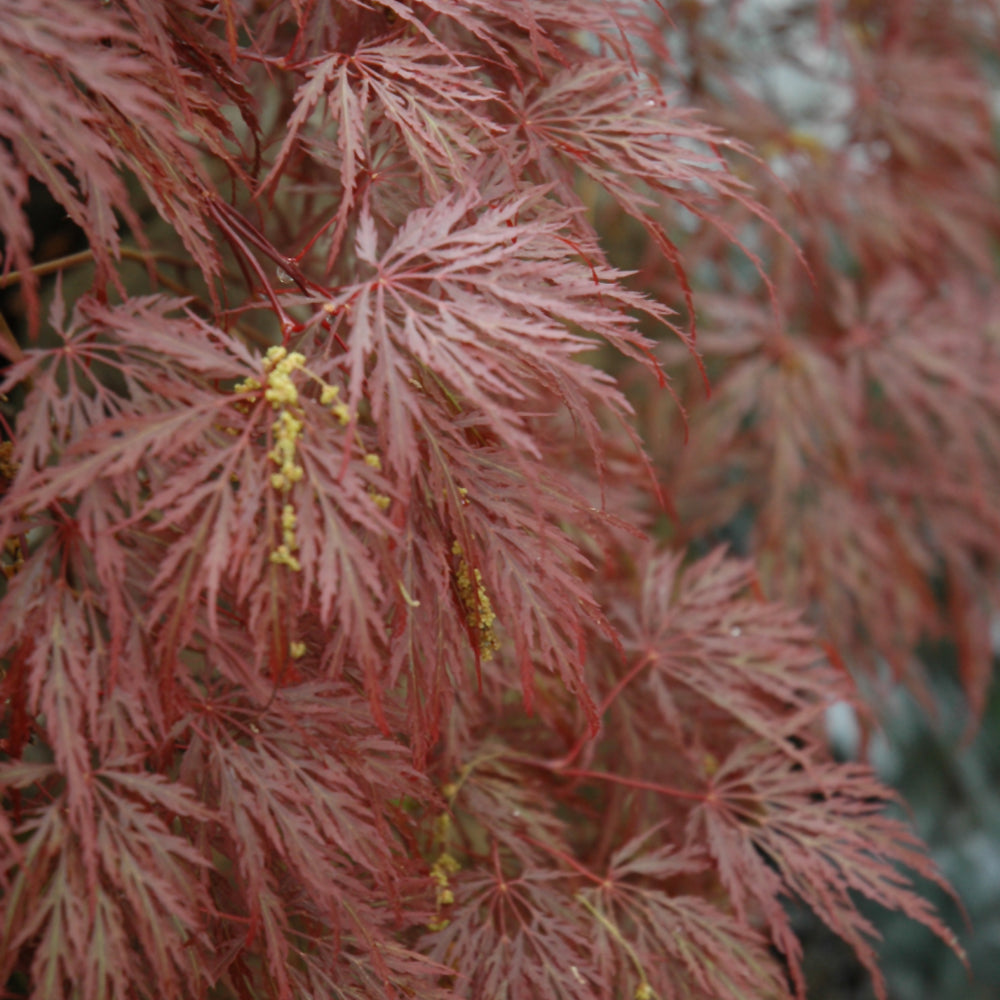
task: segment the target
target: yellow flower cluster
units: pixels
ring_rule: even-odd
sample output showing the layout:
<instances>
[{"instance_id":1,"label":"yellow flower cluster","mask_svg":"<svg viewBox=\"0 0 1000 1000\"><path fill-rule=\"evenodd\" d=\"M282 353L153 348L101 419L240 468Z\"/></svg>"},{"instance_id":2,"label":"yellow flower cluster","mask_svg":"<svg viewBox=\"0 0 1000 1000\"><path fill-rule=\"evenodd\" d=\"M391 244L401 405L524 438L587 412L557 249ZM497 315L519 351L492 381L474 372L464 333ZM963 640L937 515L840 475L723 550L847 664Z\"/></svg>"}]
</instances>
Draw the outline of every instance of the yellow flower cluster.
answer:
<instances>
[{"instance_id":1,"label":"yellow flower cluster","mask_svg":"<svg viewBox=\"0 0 1000 1000\"><path fill-rule=\"evenodd\" d=\"M338 400L339 394L339 387L323 383L320 397L321 405L331 407L331 412L338 420L342 426L346 426L350 421L350 410L343 402Z\"/></svg>"},{"instance_id":2,"label":"yellow flower cluster","mask_svg":"<svg viewBox=\"0 0 1000 1000\"><path fill-rule=\"evenodd\" d=\"M296 459L297 441L301 435L303 423L289 407L297 407L299 397L298 390L291 376L294 371L304 367L305 357L299 352L288 352L284 347L276 346L268 349L264 364L267 380L264 397L279 414L271 427L275 446L268 455L271 460L281 470L271 475L272 486L283 494L287 494L293 485L301 479L304 473ZM294 520L290 531L294 537Z\"/></svg>"},{"instance_id":3,"label":"yellow flower cluster","mask_svg":"<svg viewBox=\"0 0 1000 1000\"><path fill-rule=\"evenodd\" d=\"M286 565L294 571L298 571L302 568L294 552L299 548L296 534L297 516L293 505L287 502L282 509L282 543L271 553L270 560L274 564Z\"/></svg>"},{"instance_id":4,"label":"yellow flower cluster","mask_svg":"<svg viewBox=\"0 0 1000 1000\"><path fill-rule=\"evenodd\" d=\"M305 366L305 356L298 352L288 352L282 345L269 348L263 365L267 376L264 397L278 413L272 427L274 446L267 457L281 470L271 475L271 485L283 496L287 496L293 485L302 479L304 470L297 460L297 443L303 428L303 421L291 408L297 408L299 400L298 389L291 374ZM301 565L295 553L299 546L296 533L297 516L293 505L287 501L281 509L282 541L270 555L270 561L275 564L288 566L292 571L300 571Z\"/></svg>"},{"instance_id":5,"label":"yellow flower cluster","mask_svg":"<svg viewBox=\"0 0 1000 1000\"><path fill-rule=\"evenodd\" d=\"M460 870L460 864L452 855L444 850L431 867L430 875L436 886L436 904L438 911L454 903L454 894L450 886L450 876ZM439 916L426 925L432 931L442 930L448 925L449 919Z\"/></svg>"},{"instance_id":6,"label":"yellow flower cluster","mask_svg":"<svg viewBox=\"0 0 1000 1000\"><path fill-rule=\"evenodd\" d=\"M460 599L466 612L466 620L469 627L479 632L479 651L482 659L489 660L500 645L494 629L496 618L490 598L478 568L471 571L460 544L456 539L452 547L452 553L460 559L455 577Z\"/></svg>"},{"instance_id":7,"label":"yellow flower cluster","mask_svg":"<svg viewBox=\"0 0 1000 1000\"><path fill-rule=\"evenodd\" d=\"M391 503L391 499L388 495L380 493L373 487L369 487L368 491L371 498L377 507L383 511L387 510ZM369 452L364 455L364 461L368 466L376 471L380 471L382 467L381 459L377 453Z\"/></svg>"},{"instance_id":8,"label":"yellow flower cluster","mask_svg":"<svg viewBox=\"0 0 1000 1000\"><path fill-rule=\"evenodd\" d=\"M305 368L305 355L298 352L289 352L284 346L272 346L266 353L263 364L265 375L263 383L252 377L245 379L235 387L236 393L243 394L263 389L265 398L277 413L272 426L273 447L267 456L279 470L271 474L271 485L284 499L281 516L282 541L269 556L272 563L287 566L295 572L302 568L295 553L298 549L296 510L287 498L295 484L302 480L305 471L298 461L297 447L304 427L299 400L299 391L293 376L294 372L301 371L321 385L321 405L329 407L333 416L345 427L351 420L350 410L339 398L339 387L330 385Z\"/></svg>"},{"instance_id":9,"label":"yellow flower cluster","mask_svg":"<svg viewBox=\"0 0 1000 1000\"><path fill-rule=\"evenodd\" d=\"M270 554L270 563L287 566L294 571L301 571L301 565L295 553L298 549L296 509L288 499L292 489L304 477L304 470L298 459L298 442L304 427L303 413L299 403L299 390L293 375L297 370L320 385L320 402L343 427L352 421L351 409L340 399L340 388L327 383L307 368L305 356L298 352L289 352L284 346L273 346L266 352L263 365L265 376L263 383L256 378L248 377L235 386L235 392L240 395L263 390L264 399L277 411L272 427L273 447L267 456L278 469L270 477L271 484L284 500L281 516L282 541ZM391 498L370 487L369 492L374 503L383 511L390 506ZM373 470L380 471L382 467L381 458L375 453L364 453L363 461ZM249 413L249 402L241 399L236 405L240 412Z\"/></svg>"},{"instance_id":10,"label":"yellow flower cluster","mask_svg":"<svg viewBox=\"0 0 1000 1000\"><path fill-rule=\"evenodd\" d=\"M305 470L296 462L296 446L303 427L303 422L286 409L282 409L272 428L275 446L269 454L270 458L281 470L271 475L272 486L281 493L287 493L295 483L301 480Z\"/></svg>"}]
</instances>

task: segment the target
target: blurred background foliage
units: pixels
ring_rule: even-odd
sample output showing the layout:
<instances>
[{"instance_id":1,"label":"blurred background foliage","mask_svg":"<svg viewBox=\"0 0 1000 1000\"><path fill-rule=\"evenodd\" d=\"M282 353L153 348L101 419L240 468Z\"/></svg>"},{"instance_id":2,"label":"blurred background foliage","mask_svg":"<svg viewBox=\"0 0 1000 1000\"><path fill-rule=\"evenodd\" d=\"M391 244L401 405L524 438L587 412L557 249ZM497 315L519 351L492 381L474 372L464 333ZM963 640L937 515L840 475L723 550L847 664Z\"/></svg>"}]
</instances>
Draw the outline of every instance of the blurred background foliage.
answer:
<instances>
[{"instance_id":1,"label":"blurred background foliage","mask_svg":"<svg viewBox=\"0 0 1000 1000\"><path fill-rule=\"evenodd\" d=\"M871 907L861 907L881 936L880 957L892 1000L990 1000L1000 994L1000 692L994 683L981 726L972 742L963 742L965 706L962 690L954 683L954 654L940 647L934 658L941 672L932 680L938 711L934 718L902 687L875 707L879 726L865 750L853 745L857 734L847 714L831 720L831 738L835 747L866 755L901 797L900 813L911 821L928 846L939 867L956 891L960 904L925 882L920 887L957 931L969 958L971 977L948 950L909 920ZM824 1000L873 1000L871 986L847 949L806 914L798 914L799 926L805 944L806 966L812 996Z\"/></svg>"},{"instance_id":2,"label":"blurred background foliage","mask_svg":"<svg viewBox=\"0 0 1000 1000\"><path fill-rule=\"evenodd\" d=\"M871 910L892 1000L986 1000L1000 995L1000 693L994 674L1000 639L1000 335L1000 177L997 118L1000 107L1000 4L989 0L683 0L650 7L670 53L660 72L667 93L721 130L714 154L726 159L764 209L731 203L723 220L700 218L665 199L664 222L684 261L685 275L668 274L639 226L596 196L589 203L614 263L636 270L635 284L675 305L685 302L684 280L692 285L698 340L712 394L681 348L665 342L660 351L688 414L680 420L670 400L633 385L642 432L678 515L662 520L664 533L696 553L721 542L756 560L766 592L800 605L858 681L862 699L829 714L830 739L841 757L866 757L901 795L901 802L962 904L926 887L967 948L972 978L942 945L908 919ZM812 993L821 1000L869 1000L873 991L848 951L805 914L799 914Z\"/></svg>"},{"instance_id":3,"label":"blurred background foliage","mask_svg":"<svg viewBox=\"0 0 1000 1000\"><path fill-rule=\"evenodd\" d=\"M953 679L950 651L939 651L943 676L935 684L940 716L932 721L904 690L895 691L880 713L884 729L872 748L872 757L885 779L900 791L920 835L926 840L940 868L956 890L968 917L970 930L962 935L974 977L971 984L959 965L920 930L894 916L875 915L884 938L884 964L893 996L903 1000L974 998L980 1000L1000 996L1000 692L994 682L979 732L969 745L962 744L963 698ZM954 903L940 898L943 913L955 913ZM957 912L951 924L961 927Z\"/></svg>"}]
</instances>

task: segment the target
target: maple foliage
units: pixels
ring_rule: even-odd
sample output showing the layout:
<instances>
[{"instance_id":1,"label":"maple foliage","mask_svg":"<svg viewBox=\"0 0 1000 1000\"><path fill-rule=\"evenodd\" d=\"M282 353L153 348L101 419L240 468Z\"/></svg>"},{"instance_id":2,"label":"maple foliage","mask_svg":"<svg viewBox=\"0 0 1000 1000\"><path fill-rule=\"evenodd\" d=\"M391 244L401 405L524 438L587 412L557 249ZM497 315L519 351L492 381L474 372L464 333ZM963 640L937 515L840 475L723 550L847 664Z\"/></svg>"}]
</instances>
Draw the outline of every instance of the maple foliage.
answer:
<instances>
[{"instance_id":1,"label":"maple foliage","mask_svg":"<svg viewBox=\"0 0 1000 1000\"><path fill-rule=\"evenodd\" d=\"M853 948L884 998L874 939L858 899L901 911L962 951L910 878L941 879L869 769L832 760L821 722L829 703L856 697L838 658L795 609L769 600L752 564L717 549L699 558L655 540L653 511L676 497L684 531L705 531L750 502L761 510L765 578L794 576L785 596L825 601L820 625L851 651L868 620L840 611L861 576L876 590L903 565L913 583L874 614L870 646L882 654L914 645L922 608L936 606L930 580L942 559L957 608L978 585L992 541L992 463L968 464L994 447L993 347L974 336L993 309L974 280L930 292L931 254L986 257L964 234L982 224L959 196L899 234L899 268L885 269L876 227L849 233L873 283L860 295L815 257L818 232L796 233L775 185L746 183L752 148L728 121L713 125L661 84L669 35L640 2L313 0L16 0L0 9L0 218L6 282L20 284L27 307L25 348L7 337L0 512L4 578L0 607L0 977L7 995L37 999L135 997L716 998L805 996L801 950L786 903L800 902ZM802 288L782 279L805 260L854 332L832 354L811 342L778 351L770 322ZM698 351L746 362L723 375L712 407L695 411L689 448L647 459L649 393L671 408L705 375ZM80 280L80 257L36 262L27 212L29 178L46 187L83 231L93 268ZM850 497L857 517L813 511L827 537L802 563L775 553L778 537L794 553L812 525L792 506L812 465L838 471L824 502ZM977 140L938 143L917 106L899 126L919 148L899 170L918 184L920 142L985 185L993 153ZM757 297L697 287L697 264L748 253ZM599 217L644 235L650 255L639 275L614 264ZM941 98L951 114L981 114L976 80L960 73ZM928 384L962 388L967 409L925 404ZM973 692L983 685L970 610L964 610ZM695 307L739 329L720 333L681 315ZM912 74L906 52L866 71ZM688 359L673 380L660 367L676 350ZM642 378L639 415L621 386ZM735 463L746 470L739 490L720 482ZM969 332L959 351L950 324L960 314ZM787 419L801 405L817 418L803 426Z\"/></svg>"}]
</instances>

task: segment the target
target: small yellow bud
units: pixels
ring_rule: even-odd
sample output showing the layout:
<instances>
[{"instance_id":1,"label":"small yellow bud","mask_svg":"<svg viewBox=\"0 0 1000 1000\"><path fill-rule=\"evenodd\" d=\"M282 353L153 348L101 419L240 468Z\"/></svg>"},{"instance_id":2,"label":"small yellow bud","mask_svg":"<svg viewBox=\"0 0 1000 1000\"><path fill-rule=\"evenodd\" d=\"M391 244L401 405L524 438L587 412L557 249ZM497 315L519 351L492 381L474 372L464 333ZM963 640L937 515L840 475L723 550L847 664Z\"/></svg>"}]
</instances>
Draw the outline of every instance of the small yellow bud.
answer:
<instances>
[{"instance_id":1,"label":"small yellow bud","mask_svg":"<svg viewBox=\"0 0 1000 1000\"><path fill-rule=\"evenodd\" d=\"M326 384L324 384L321 392L320 401L322 406L331 406L339 395L339 387Z\"/></svg>"},{"instance_id":2,"label":"small yellow bud","mask_svg":"<svg viewBox=\"0 0 1000 1000\"><path fill-rule=\"evenodd\" d=\"M381 469L381 461L379 456L374 453L369 453L364 456L365 464L377 471Z\"/></svg>"},{"instance_id":3,"label":"small yellow bud","mask_svg":"<svg viewBox=\"0 0 1000 1000\"><path fill-rule=\"evenodd\" d=\"M485 660L492 659L494 652L501 647L493 627L496 622L496 615L493 609L489 594L479 569L470 567L464 556L462 546L456 538L452 546L452 553L460 559L455 574L455 580L462 603L466 611L466 621L469 628L478 630L479 634L478 644L480 656Z\"/></svg>"},{"instance_id":4,"label":"small yellow bud","mask_svg":"<svg viewBox=\"0 0 1000 1000\"><path fill-rule=\"evenodd\" d=\"M288 566L292 570L296 572L301 571L301 565L296 557L291 553L286 545L282 544L275 550L270 553L269 559L272 564Z\"/></svg>"},{"instance_id":5,"label":"small yellow bud","mask_svg":"<svg viewBox=\"0 0 1000 1000\"><path fill-rule=\"evenodd\" d=\"M269 368L278 364L287 354L287 350L284 346L276 345L269 348L265 355L265 368Z\"/></svg>"},{"instance_id":6,"label":"small yellow bud","mask_svg":"<svg viewBox=\"0 0 1000 1000\"><path fill-rule=\"evenodd\" d=\"M279 369L287 373L304 367L307 358L300 352L292 352L280 363Z\"/></svg>"},{"instance_id":7,"label":"small yellow bud","mask_svg":"<svg viewBox=\"0 0 1000 1000\"><path fill-rule=\"evenodd\" d=\"M445 851L438 859L435 863L435 868L439 868L447 873L452 874L458 872L461 867L460 863L451 855Z\"/></svg>"},{"instance_id":8,"label":"small yellow bud","mask_svg":"<svg viewBox=\"0 0 1000 1000\"><path fill-rule=\"evenodd\" d=\"M268 387L265 393L265 397L272 405L276 409L286 405L295 405L298 401L298 392L295 385L287 373L279 369L272 373L269 379ZM286 415L288 411L283 411L282 416Z\"/></svg>"},{"instance_id":9,"label":"small yellow bud","mask_svg":"<svg viewBox=\"0 0 1000 1000\"><path fill-rule=\"evenodd\" d=\"M305 643L300 641L291 641L289 649L290 655L292 659L297 660L304 656L307 647Z\"/></svg>"},{"instance_id":10,"label":"small yellow bud","mask_svg":"<svg viewBox=\"0 0 1000 1000\"><path fill-rule=\"evenodd\" d=\"M299 435L303 427L303 422L287 410L283 410L279 418L275 423L275 428L279 434L286 435L293 438Z\"/></svg>"}]
</instances>

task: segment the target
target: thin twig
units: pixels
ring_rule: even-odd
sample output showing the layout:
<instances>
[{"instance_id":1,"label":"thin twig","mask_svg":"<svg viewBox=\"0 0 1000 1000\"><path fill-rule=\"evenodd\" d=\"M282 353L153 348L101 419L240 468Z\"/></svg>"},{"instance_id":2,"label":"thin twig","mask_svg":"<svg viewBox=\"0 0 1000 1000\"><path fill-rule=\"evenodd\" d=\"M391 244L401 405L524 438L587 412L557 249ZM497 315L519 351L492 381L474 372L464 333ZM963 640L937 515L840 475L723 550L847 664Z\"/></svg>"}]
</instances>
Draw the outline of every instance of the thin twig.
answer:
<instances>
[{"instance_id":1,"label":"thin twig","mask_svg":"<svg viewBox=\"0 0 1000 1000\"><path fill-rule=\"evenodd\" d=\"M19 284L29 273L40 277L91 262L94 258L93 250L89 249L72 254L56 258L33 265L27 269L11 272L5 276L0 276L0 289ZM145 251L128 247L121 247L119 253L122 258L145 263L151 260L183 266L190 265L190 261L157 252Z\"/></svg>"},{"instance_id":2,"label":"thin twig","mask_svg":"<svg viewBox=\"0 0 1000 1000\"><path fill-rule=\"evenodd\" d=\"M43 276L91 262L94 258L93 251L89 249L33 265L28 269L12 272L0 279L0 289L19 284L28 273L38 276ZM129 247L122 247L119 252L122 259L144 263L162 263L181 267L192 266L192 261L156 251L144 251ZM24 358L23 352L2 316L0 316L0 353L14 363ZM159 268L154 268L156 282L178 295L191 299L205 305L205 301L182 284L162 274ZM240 323L234 323L233 328L248 340L266 348L272 344L272 340L260 331Z\"/></svg>"}]
</instances>

